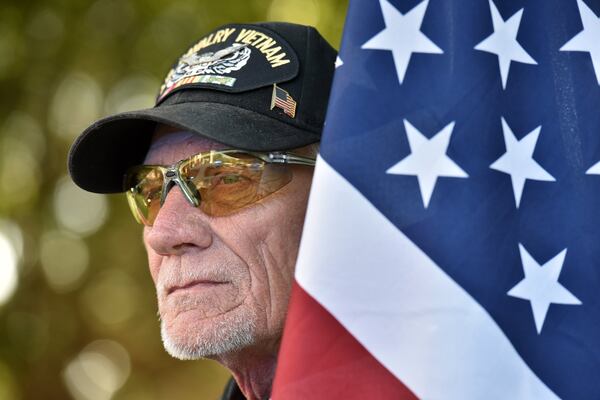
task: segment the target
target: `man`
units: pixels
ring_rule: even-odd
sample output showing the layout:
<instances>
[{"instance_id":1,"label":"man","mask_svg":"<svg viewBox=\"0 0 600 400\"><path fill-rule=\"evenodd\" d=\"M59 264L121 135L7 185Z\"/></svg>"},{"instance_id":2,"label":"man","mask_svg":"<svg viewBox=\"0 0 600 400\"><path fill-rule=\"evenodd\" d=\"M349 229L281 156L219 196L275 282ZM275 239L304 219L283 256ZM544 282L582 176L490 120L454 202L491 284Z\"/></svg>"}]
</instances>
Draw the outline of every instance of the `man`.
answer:
<instances>
[{"instance_id":1,"label":"man","mask_svg":"<svg viewBox=\"0 0 600 400\"><path fill-rule=\"evenodd\" d=\"M269 397L290 291L314 162L316 144L320 139L334 66L336 52L314 28L284 23L261 23L248 25L228 25L217 29L194 44L179 60L167 76L153 108L110 116L91 125L74 143L69 156L69 169L74 182L86 190L101 193L125 192L135 218L144 225L144 242L147 250L151 275L156 286L163 344L172 356L182 359L210 358L219 361L231 371L235 380L228 385L223 399L263 399Z\"/></svg>"}]
</instances>

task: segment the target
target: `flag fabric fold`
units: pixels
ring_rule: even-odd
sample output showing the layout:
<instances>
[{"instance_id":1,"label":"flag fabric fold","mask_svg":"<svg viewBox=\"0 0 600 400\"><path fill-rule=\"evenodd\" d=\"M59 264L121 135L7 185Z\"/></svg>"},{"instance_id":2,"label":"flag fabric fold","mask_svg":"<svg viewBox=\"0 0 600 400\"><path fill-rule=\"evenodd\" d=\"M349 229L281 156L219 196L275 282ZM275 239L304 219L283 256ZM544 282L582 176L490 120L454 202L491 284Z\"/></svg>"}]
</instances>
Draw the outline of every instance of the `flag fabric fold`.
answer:
<instances>
[{"instance_id":1,"label":"flag fabric fold","mask_svg":"<svg viewBox=\"0 0 600 400\"><path fill-rule=\"evenodd\" d=\"M351 0L297 264L296 278L273 391L273 399L387 398L396 399L567 399L600 398L600 341L600 184L600 80L600 41L592 33L600 31L600 2L588 0L495 0L481 1L445 0Z\"/></svg>"}]
</instances>

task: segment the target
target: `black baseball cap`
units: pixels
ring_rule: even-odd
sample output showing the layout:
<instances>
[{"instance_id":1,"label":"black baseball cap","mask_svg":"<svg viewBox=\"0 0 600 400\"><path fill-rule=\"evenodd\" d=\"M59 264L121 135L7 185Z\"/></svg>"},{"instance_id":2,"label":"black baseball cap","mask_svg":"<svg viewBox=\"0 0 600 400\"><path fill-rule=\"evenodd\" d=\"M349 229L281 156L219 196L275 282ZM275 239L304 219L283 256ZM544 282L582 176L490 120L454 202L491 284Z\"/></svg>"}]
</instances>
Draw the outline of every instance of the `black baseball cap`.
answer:
<instances>
[{"instance_id":1,"label":"black baseball cap","mask_svg":"<svg viewBox=\"0 0 600 400\"><path fill-rule=\"evenodd\" d=\"M318 142L321 135L337 53L313 27L288 23L269 22L250 24L232 24L219 27L193 44L179 59L168 74L160 90L154 108L126 112L106 117L92 124L78 137L70 149L68 167L73 181L83 189L98 193L116 193L124 191L123 176L128 168L142 163L149 148L152 134L158 124L165 124L186 130L235 148L257 151L287 150Z\"/></svg>"}]
</instances>

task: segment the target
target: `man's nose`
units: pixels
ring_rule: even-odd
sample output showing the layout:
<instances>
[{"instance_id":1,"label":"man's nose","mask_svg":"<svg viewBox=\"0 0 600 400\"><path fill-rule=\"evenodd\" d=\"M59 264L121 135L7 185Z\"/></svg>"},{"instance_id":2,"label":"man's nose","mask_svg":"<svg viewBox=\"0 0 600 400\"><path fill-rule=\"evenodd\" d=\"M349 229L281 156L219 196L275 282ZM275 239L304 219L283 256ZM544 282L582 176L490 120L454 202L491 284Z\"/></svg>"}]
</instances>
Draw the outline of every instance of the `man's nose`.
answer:
<instances>
[{"instance_id":1,"label":"man's nose","mask_svg":"<svg viewBox=\"0 0 600 400\"><path fill-rule=\"evenodd\" d=\"M213 237L213 233L208 222L207 217L200 209L191 205L187 200L179 187L175 185L171 189L167 195L165 200L159 211L152 227L146 231L145 240L150 247L157 253L163 255L180 255L189 247L193 247L208 248L212 243Z\"/></svg>"}]
</instances>

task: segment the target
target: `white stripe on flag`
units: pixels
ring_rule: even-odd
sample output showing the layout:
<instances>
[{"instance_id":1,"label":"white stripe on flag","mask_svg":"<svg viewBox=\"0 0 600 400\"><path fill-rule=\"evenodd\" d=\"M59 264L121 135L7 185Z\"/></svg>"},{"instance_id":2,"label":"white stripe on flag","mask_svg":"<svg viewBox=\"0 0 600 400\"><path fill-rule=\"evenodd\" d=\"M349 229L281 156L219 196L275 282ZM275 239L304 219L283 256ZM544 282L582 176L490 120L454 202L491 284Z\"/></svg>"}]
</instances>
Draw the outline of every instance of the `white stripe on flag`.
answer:
<instances>
[{"instance_id":1,"label":"white stripe on flag","mask_svg":"<svg viewBox=\"0 0 600 400\"><path fill-rule=\"evenodd\" d=\"M421 399L554 399L558 398L529 368L491 317L476 301L374 207L369 201L319 156L313 183L296 272L297 282L330 312L380 362Z\"/></svg>"}]
</instances>

